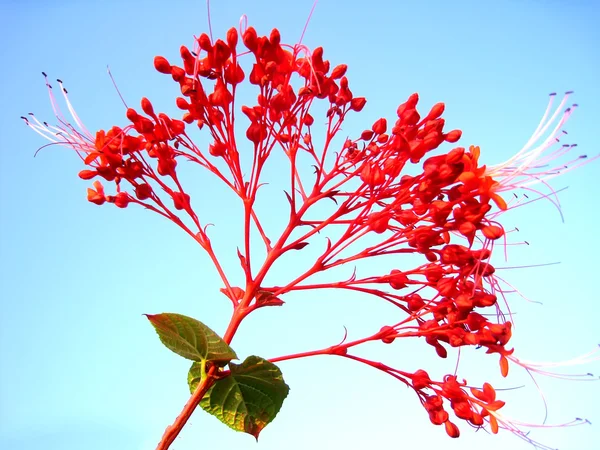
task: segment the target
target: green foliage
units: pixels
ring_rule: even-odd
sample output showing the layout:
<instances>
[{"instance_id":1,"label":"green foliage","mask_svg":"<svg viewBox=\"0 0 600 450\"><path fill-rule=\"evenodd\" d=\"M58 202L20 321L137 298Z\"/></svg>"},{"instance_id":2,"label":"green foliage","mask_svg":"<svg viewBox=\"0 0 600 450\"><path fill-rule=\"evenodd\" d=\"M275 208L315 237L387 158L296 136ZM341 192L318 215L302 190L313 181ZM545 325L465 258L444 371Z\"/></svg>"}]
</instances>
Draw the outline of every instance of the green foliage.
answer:
<instances>
[{"instance_id":1,"label":"green foliage","mask_svg":"<svg viewBox=\"0 0 600 450\"><path fill-rule=\"evenodd\" d=\"M252 434L257 440L262 429L275 418L289 392L289 387L284 381L281 371L277 366L262 358L255 356L250 356L240 365L229 363L230 374L224 378L218 379L201 400L200 405L203 409L216 417L232 429ZM194 362L188 374L188 382L191 392L194 392L203 376L203 368L201 363Z\"/></svg>"},{"instance_id":2,"label":"green foliage","mask_svg":"<svg viewBox=\"0 0 600 450\"><path fill-rule=\"evenodd\" d=\"M198 362L207 361L219 363L227 363L233 359L237 359L237 355L225 341L212 330L198 320L183 315L172 313L164 313L155 315L146 315L157 332L160 339L165 346L182 357Z\"/></svg>"}]
</instances>

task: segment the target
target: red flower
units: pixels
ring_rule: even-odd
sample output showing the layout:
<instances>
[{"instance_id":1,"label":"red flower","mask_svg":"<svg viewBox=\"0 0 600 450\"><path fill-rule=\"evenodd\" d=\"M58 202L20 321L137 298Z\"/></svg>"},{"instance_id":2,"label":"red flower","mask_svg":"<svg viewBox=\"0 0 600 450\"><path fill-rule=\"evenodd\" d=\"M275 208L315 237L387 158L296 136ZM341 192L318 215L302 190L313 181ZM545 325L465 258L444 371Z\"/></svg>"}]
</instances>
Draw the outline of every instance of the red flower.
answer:
<instances>
[{"instance_id":1,"label":"red flower","mask_svg":"<svg viewBox=\"0 0 600 450\"><path fill-rule=\"evenodd\" d=\"M87 200L98 205L102 205L106 201L106 197L104 193L104 189L100 181L93 182L94 188L87 188Z\"/></svg>"},{"instance_id":2,"label":"red flower","mask_svg":"<svg viewBox=\"0 0 600 450\"><path fill-rule=\"evenodd\" d=\"M414 390L434 425L444 425L447 434L454 439L460 435L458 426L450 420L450 414L478 428L487 424L493 433L504 427L523 434L497 411L505 405L488 382L481 389L471 388L455 374L435 382L425 370L408 373L351 354L352 347L374 340L390 344L402 338L422 338L441 359L465 346L484 347L482 352L499 354L501 375L507 376L509 362L541 373L542 369L517 359L508 347L513 327L501 311L503 291L491 259L495 241L507 235L497 216L512 206L500 195L517 187L527 188L555 174L538 168L539 162L548 163L560 152L545 156L572 110L567 110L550 138L535 147L548 123L543 122L525 147L505 163L489 167L480 163L481 150L476 146L451 148L445 152L433 152L445 143L456 143L463 133L459 130L445 131L444 103L436 103L424 117L418 110L419 94L413 94L397 108L394 120L382 117L339 142L336 138L349 114L362 112L367 100L352 93L345 63L332 67L320 47L311 51L303 45L284 45L277 29L262 37L250 26L239 35L235 28L228 30L225 40L214 40L205 33L195 40L194 48L180 47L181 68L158 56L154 59L155 70L172 78L182 95L174 100L181 113L177 118L158 111L148 98L141 98L140 111L129 107L125 115L128 123L91 134L83 125L59 82L75 125L68 124L60 112L47 82L60 125L54 127L26 117L29 127L54 143L74 148L86 167L78 173L83 180L98 178L87 191L88 200L96 204L113 203L122 209L134 202L172 221L197 241L208 254L225 287L221 291L233 302L234 314L224 338L229 342L243 319L257 308L283 305L283 296L294 291L324 289L348 290L381 299L396 307L401 316L371 336L310 353L348 357L390 374ZM191 196L179 177L181 160L205 168L240 199L242 244L237 252L246 286L233 287L191 202ZM263 226L257 205L267 161L274 160L290 185L285 187L287 223L276 237ZM277 286L265 286L273 265L285 253L304 250L315 236L328 238L314 263L303 272L292 264L290 279ZM317 283L331 269L356 265L372 257L385 264L385 255L393 268L407 261L415 265L392 270L372 265L376 273L360 279L358 268L349 278ZM237 88L244 81L256 89L256 102L241 105ZM201 145L192 142L189 125L207 136ZM245 136L236 135L235 120L245 114ZM114 184L114 195L106 195L100 179ZM203 185L200 195L212 195L211 186ZM313 170L310 178L302 165L307 161ZM324 104L322 115L312 104ZM314 128L325 122L324 134ZM284 356L278 360L309 355L305 354Z\"/></svg>"}]
</instances>

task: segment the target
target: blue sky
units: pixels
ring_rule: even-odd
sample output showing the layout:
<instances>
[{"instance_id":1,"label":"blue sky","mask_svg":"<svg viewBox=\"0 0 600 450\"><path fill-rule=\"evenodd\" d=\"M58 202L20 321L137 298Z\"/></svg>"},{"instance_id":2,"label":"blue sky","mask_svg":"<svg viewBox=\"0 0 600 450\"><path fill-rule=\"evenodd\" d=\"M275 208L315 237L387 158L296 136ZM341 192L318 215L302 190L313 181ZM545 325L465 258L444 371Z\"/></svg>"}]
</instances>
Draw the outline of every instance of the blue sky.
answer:
<instances>
[{"instance_id":1,"label":"blue sky","mask_svg":"<svg viewBox=\"0 0 600 450\"><path fill-rule=\"evenodd\" d=\"M151 67L155 54L175 58L181 44L192 45L192 36L208 30L204 1L7 1L0 2L3 71L0 75L0 282L3 324L0 328L0 448L21 449L152 449L188 398L186 375L190 363L165 350L142 314L172 311L194 316L221 333L226 327L231 310L208 260L191 240L170 223L143 210L93 206L85 200L86 183L77 178L82 163L68 149L51 147L32 156L44 142L21 123L18 117L31 111L51 122L52 114L40 71L64 80L79 114L91 130L126 123L123 107L105 71L109 64L126 101L135 105L143 95L151 98L157 110L174 111L175 85ZM355 118L358 131L382 116L393 119L396 107L413 92L419 92L423 110L437 102L445 101L448 127L463 129L462 145L480 144L484 161L493 164L507 159L528 140L544 110L548 93L574 90L579 108L566 126L579 154L596 155L600 80L600 7L593 1L526 0L498 2L454 1L395 2L382 0L318 3L303 42L311 48L321 44L332 64L347 63L352 91L369 99L365 112ZM182 450L213 446L270 449L406 447L461 449L484 445L491 450L510 446L515 450L531 448L508 433L492 436L463 427L461 439L449 440L442 427L433 427L413 394L388 376L339 358L322 357L279 364L292 391L275 421L264 431L258 444L249 436L231 430L198 410L172 448ZM594 349L599 342L596 256L600 250L597 230L600 163L596 162L552 181L560 196L565 222L549 202L539 202L503 216L506 227L519 226L519 239L531 244L512 248L508 263L498 262L499 267L561 262L547 267L502 271L502 276L540 306L513 296L511 306L516 315L515 345L520 356L532 360L564 360ZM259 311L244 323L232 345L240 356L255 354L267 357L324 347L339 342L345 325L354 339L379 329L393 312L376 302L329 293L290 298L284 307ZM535 430L533 437L556 448L586 450L600 440L600 384L539 380L549 403L549 423L560 423L582 416L597 424L568 429ZM277 26L286 42L297 42L313 2L309 1L277 2L258 0L212 4L212 29L219 38L245 14L261 34ZM543 421L544 405L528 377L516 370L508 380L498 380L496 357L465 356L462 375L473 381L495 380L498 387L528 386L505 394L507 413L527 421ZM236 200L219 196L210 178L200 172L201 203L226 266L237 267L231 234L237 232L230 214ZM360 353L408 370L426 369L453 372L454 366L423 354L425 346L371 346ZM572 372L600 372L597 362Z\"/></svg>"}]
</instances>

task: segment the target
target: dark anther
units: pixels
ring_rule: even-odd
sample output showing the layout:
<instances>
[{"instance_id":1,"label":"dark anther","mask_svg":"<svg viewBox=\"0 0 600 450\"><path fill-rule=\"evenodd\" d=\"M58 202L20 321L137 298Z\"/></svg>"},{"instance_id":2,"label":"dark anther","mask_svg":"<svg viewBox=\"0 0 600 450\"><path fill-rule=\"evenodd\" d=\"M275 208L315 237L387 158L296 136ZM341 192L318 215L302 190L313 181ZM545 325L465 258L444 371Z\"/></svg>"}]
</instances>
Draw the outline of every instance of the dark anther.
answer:
<instances>
[{"instance_id":1,"label":"dark anther","mask_svg":"<svg viewBox=\"0 0 600 450\"><path fill-rule=\"evenodd\" d=\"M44 72L42 72L42 75L45 77L47 77L47 74Z\"/></svg>"}]
</instances>

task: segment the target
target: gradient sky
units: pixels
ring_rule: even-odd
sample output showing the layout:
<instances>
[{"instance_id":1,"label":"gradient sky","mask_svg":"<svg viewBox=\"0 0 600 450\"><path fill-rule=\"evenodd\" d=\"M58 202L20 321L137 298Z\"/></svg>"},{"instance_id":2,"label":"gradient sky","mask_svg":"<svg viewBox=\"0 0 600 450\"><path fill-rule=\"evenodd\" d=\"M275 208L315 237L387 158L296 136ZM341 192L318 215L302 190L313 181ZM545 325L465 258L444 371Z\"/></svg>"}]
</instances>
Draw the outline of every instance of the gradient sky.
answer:
<instances>
[{"instance_id":1,"label":"gradient sky","mask_svg":"<svg viewBox=\"0 0 600 450\"><path fill-rule=\"evenodd\" d=\"M158 110L175 111L176 84L153 70L152 57L158 54L175 59L181 44L192 45L192 36L208 30L204 1L71 1L1 0L0 101L0 299L2 303L0 338L0 447L12 450L153 450L165 428L177 416L189 395L186 378L189 362L164 349L142 314L170 311L194 316L221 333L226 327L231 309L208 259L185 233L161 218L135 208L98 207L85 201L87 183L76 177L82 163L66 148L50 147L32 156L44 142L18 119L33 110L40 119L53 120L41 72L63 79L80 116L91 130L126 123L123 107L105 70L109 64L126 101L135 106L142 96L149 96ZM576 154L598 155L597 135L600 106L600 6L593 0L432 1L414 2L374 0L367 2L322 0L316 8L303 42L311 48L321 44L332 64L347 63L352 91L369 99L365 112L356 116L356 134L384 115L392 120L397 106L413 92L420 92L422 111L440 100L446 103L447 127L463 129L462 145L479 144L486 163L499 163L520 149L538 124L550 92L572 90L580 107L567 124L568 142L577 142ZM258 444L248 435L233 432L207 414L197 410L172 450L207 448L294 449L316 448L475 448L524 450L532 447L505 432L493 437L459 422L462 438L451 441L441 427L433 427L412 392L381 372L333 356L279 363L291 392L276 420L264 431ZM519 226L515 241L528 241L531 245L512 247L507 262L497 259L498 267L561 262L552 266L501 271L502 276L538 305L513 296L511 306L516 318L514 344L523 359L549 361L565 360L594 349L600 342L598 280L600 162L553 180L554 189L569 187L560 194L565 222L549 202L539 202L503 216L506 227ZM353 339L377 331L396 312L374 301L329 293L291 297L284 307L261 310L244 323L232 344L238 355L275 356L329 346L342 340L344 325ZM533 438L563 450L592 450L600 438L600 384L543 379L538 379L549 404L548 423L562 423L583 416L595 425L534 431ZM212 29L219 38L245 14L260 34L278 26L286 42L298 41L313 1L233 1L212 4ZM527 387L502 393L508 415L538 423L544 419L544 403L529 378L514 368L508 380L499 379L496 358L469 351L460 372L473 384L491 379L498 388ZM233 242L238 230L230 214L236 200L219 196L212 179L199 171L201 218L216 225L210 230L226 266L237 270ZM441 373L453 372L455 359L439 362L427 346L401 343L389 346L372 345L358 353L407 370L422 368ZM569 369L571 373L600 372L599 363Z\"/></svg>"}]
</instances>

